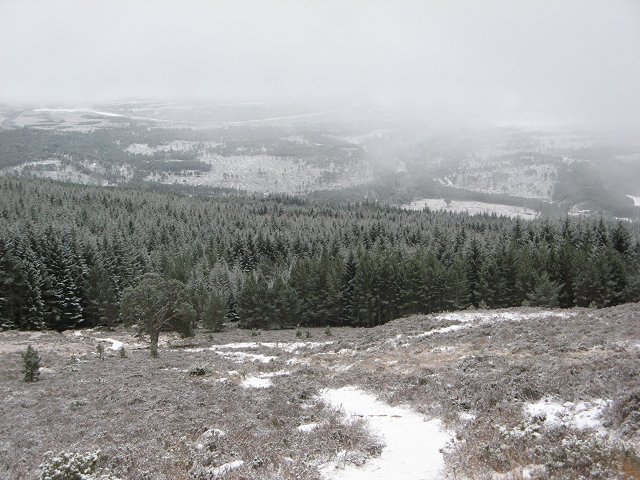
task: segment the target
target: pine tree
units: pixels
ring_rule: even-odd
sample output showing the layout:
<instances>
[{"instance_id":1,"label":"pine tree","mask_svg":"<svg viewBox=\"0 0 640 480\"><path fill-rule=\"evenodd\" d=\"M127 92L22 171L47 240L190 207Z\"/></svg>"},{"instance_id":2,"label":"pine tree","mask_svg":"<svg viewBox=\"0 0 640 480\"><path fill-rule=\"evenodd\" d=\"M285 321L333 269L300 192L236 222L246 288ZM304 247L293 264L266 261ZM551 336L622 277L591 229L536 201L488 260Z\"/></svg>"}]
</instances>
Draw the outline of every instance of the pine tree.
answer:
<instances>
[{"instance_id":1,"label":"pine tree","mask_svg":"<svg viewBox=\"0 0 640 480\"><path fill-rule=\"evenodd\" d=\"M475 237L473 236L465 253L465 263L466 277L469 293L469 300L472 305L477 308L479 305L481 298L481 282L482 260L482 254L478 243Z\"/></svg>"},{"instance_id":2,"label":"pine tree","mask_svg":"<svg viewBox=\"0 0 640 480\"><path fill-rule=\"evenodd\" d=\"M224 297L217 293L214 292L210 293L201 316L203 326L207 331L214 332L221 332L223 329L225 317L227 310L227 305Z\"/></svg>"},{"instance_id":3,"label":"pine tree","mask_svg":"<svg viewBox=\"0 0 640 480\"><path fill-rule=\"evenodd\" d=\"M277 276L275 279L271 288L274 305L273 317L272 322L282 328L286 328L293 327L299 324L299 314L300 308L296 290L291 285L288 280L282 276Z\"/></svg>"},{"instance_id":4,"label":"pine tree","mask_svg":"<svg viewBox=\"0 0 640 480\"><path fill-rule=\"evenodd\" d=\"M555 308L559 306L558 296L562 286L551 280L547 274L543 272L538 279L534 291L527 294L527 300L531 306L539 306Z\"/></svg>"},{"instance_id":5,"label":"pine tree","mask_svg":"<svg viewBox=\"0 0 640 480\"><path fill-rule=\"evenodd\" d=\"M344 267L342 278L340 295L342 300L341 307L340 317L342 325L347 326L353 325L355 317L354 298L354 284L357 268L356 260L353 252L350 252Z\"/></svg>"}]
</instances>

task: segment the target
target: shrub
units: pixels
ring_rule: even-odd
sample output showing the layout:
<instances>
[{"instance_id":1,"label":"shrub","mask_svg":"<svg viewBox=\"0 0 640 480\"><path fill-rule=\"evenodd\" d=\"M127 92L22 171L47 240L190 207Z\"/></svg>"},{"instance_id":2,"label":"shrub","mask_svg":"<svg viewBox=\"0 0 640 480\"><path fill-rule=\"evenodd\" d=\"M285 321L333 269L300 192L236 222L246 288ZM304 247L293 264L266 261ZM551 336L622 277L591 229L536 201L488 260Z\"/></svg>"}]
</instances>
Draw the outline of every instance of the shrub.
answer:
<instances>
[{"instance_id":1,"label":"shrub","mask_svg":"<svg viewBox=\"0 0 640 480\"><path fill-rule=\"evenodd\" d=\"M41 358L37 350L35 350L30 344L24 353L22 353L23 362L23 366L24 382L34 382L37 378L39 374L40 362Z\"/></svg>"},{"instance_id":2,"label":"shrub","mask_svg":"<svg viewBox=\"0 0 640 480\"><path fill-rule=\"evenodd\" d=\"M98 358L102 360L104 360L105 356L105 352L104 345L100 343L96 346L96 353Z\"/></svg>"},{"instance_id":3,"label":"shrub","mask_svg":"<svg viewBox=\"0 0 640 480\"><path fill-rule=\"evenodd\" d=\"M332 336L332 332L329 326L327 325L324 332L326 336Z\"/></svg>"},{"instance_id":4,"label":"shrub","mask_svg":"<svg viewBox=\"0 0 640 480\"><path fill-rule=\"evenodd\" d=\"M42 471L40 478L42 480L83 480L95 472L96 467L100 450L93 452L88 452L83 454L77 453L61 452L56 455L51 452L45 453L45 462L39 466Z\"/></svg>"},{"instance_id":5,"label":"shrub","mask_svg":"<svg viewBox=\"0 0 640 480\"><path fill-rule=\"evenodd\" d=\"M40 480L120 480L119 478L111 474L107 471L97 472L97 465L100 453L100 449L93 452L79 453L61 452L56 455L51 452L45 453L45 460L40 466L41 473Z\"/></svg>"},{"instance_id":6,"label":"shrub","mask_svg":"<svg viewBox=\"0 0 640 480\"><path fill-rule=\"evenodd\" d=\"M209 369L207 365L194 365L189 368L188 372L189 376L204 376L209 373Z\"/></svg>"},{"instance_id":7,"label":"shrub","mask_svg":"<svg viewBox=\"0 0 640 480\"><path fill-rule=\"evenodd\" d=\"M296 331L296 338L302 338L303 334L302 330L299 328L297 328Z\"/></svg>"},{"instance_id":8,"label":"shrub","mask_svg":"<svg viewBox=\"0 0 640 480\"><path fill-rule=\"evenodd\" d=\"M127 356L127 352L124 346L123 344L118 350L120 358L126 358Z\"/></svg>"}]
</instances>

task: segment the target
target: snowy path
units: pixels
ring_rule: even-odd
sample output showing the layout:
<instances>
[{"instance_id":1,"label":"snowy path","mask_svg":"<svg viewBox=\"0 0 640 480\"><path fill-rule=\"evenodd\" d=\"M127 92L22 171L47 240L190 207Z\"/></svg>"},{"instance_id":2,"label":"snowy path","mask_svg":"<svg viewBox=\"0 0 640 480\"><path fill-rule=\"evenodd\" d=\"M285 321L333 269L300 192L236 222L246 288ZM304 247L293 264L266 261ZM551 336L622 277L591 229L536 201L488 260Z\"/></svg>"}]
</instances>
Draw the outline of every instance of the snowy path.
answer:
<instances>
[{"instance_id":1,"label":"snowy path","mask_svg":"<svg viewBox=\"0 0 640 480\"><path fill-rule=\"evenodd\" d=\"M347 416L362 418L366 420L372 432L386 444L380 457L370 459L361 467L350 464L343 465L337 460L321 466L320 472L326 480L386 480L394 478L405 480L433 480L443 478L444 462L440 449L444 448L451 436L441 428L440 420L425 421L423 416L407 408L393 407L380 401L374 396L354 387L345 387L340 389L326 390L320 395L323 401L335 407L342 408Z\"/></svg>"}]
</instances>

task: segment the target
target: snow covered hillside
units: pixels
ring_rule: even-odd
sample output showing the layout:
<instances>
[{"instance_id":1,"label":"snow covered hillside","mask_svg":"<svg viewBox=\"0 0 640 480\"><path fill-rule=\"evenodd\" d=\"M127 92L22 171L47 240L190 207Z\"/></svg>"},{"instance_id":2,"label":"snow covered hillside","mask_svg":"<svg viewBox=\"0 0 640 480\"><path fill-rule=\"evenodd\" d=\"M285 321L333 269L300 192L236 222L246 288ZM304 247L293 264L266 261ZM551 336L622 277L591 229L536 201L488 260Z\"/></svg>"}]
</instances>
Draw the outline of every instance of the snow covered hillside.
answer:
<instances>
[{"instance_id":1,"label":"snow covered hillside","mask_svg":"<svg viewBox=\"0 0 640 480\"><path fill-rule=\"evenodd\" d=\"M355 479L395 478L398 473L406 480L484 477L493 479L614 478L639 468L640 424L636 415L640 364L640 304L631 304L605 309L548 310L531 308L480 310L407 317L372 329L307 329L304 340L292 330L246 332L229 324L221 334L198 333L192 339L170 334L161 336L159 359L149 358L147 341L135 336L135 330L84 329L65 333L0 331L0 375L4 407L0 413L4 459L0 467L1 477L18 478L36 472L47 450L88 454L101 449L95 472L110 472L123 478L138 478L142 471L156 478ZM43 354L39 381L26 388L20 377L20 354L30 343ZM65 422L48 422L45 431L35 428L52 418L65 418ZM103 360L96 353L96 344L104 345Z\"/></svg>"}]
</instances>

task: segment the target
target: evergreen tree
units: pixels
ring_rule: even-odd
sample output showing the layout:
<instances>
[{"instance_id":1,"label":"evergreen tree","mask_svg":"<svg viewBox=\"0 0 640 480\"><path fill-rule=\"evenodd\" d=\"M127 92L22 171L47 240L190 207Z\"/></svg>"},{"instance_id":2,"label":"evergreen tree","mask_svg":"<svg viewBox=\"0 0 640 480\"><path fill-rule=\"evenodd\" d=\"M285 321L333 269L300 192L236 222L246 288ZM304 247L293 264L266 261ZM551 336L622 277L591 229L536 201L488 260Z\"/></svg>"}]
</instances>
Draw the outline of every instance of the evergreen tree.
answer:
<instances>
[{"instance_id":1,"label":"evergreen tree","mask_svg":"<svg viewBox=\"0 0 640 480\"><path fill-rule=\"evenodd\" d=\"M559 306L558 296L562 286L551 280L547 274L541 274L536 283L535 289L531 292L527 294L527 300L531 306L538 306L555 308Z\"/></svg>"},{"instance_id":2,"label":"evergreen tree","mask_svg":"<svg viewBox=\"0 0 640 480\"><path fill-rule=\"evenodd\" d=\"M223 330L225 317L227 310L227 304L224 297L216 293L210 293L201 316L203 327L210 332L220 332Z\"/></svg>"}]
</instances>

